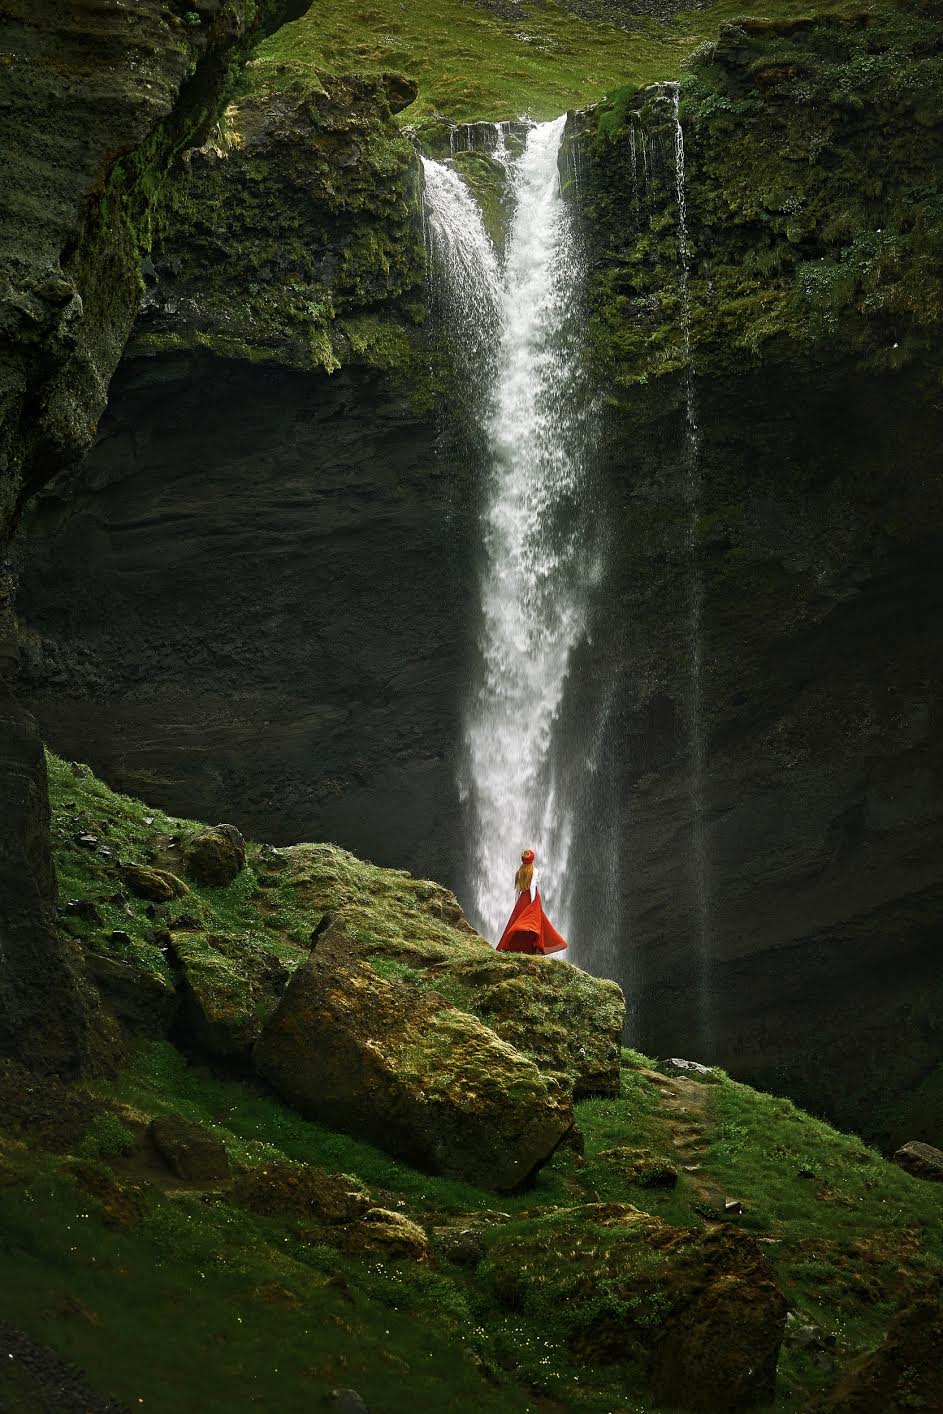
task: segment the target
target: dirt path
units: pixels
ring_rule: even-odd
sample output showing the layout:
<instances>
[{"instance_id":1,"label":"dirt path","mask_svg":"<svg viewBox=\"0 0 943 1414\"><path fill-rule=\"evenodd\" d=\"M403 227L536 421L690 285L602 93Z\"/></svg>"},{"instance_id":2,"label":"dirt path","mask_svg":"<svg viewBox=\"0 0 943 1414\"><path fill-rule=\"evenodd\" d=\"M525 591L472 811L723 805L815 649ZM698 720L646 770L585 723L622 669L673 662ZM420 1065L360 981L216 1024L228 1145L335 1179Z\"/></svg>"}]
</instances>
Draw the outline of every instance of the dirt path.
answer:
<instances>
[{"instance_id":1,"label":"dirt path","mask_svg":"<svg viewBox=\"0 0 943 1414\"><path fill-rule=\"evenodd\" d=\"M644 1069L640 1072L658 1088L670 1141L679 1169L699 1199L722 1211L727 1195L704 1172L703 1163L708 1147L708 1107L712 1086L684 1077L671 1077L654 1070Z\"/></svg>"}]
</instances>

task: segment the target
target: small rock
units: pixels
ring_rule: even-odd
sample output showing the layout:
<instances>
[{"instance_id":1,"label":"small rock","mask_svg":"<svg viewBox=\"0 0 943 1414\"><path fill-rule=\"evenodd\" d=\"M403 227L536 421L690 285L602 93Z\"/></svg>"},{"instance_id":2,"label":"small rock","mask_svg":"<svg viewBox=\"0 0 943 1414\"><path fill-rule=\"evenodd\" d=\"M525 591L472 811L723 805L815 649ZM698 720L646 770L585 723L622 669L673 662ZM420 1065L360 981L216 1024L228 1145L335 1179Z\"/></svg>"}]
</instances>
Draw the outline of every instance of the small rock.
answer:
<instances>
[{"instance_id":1,"label":"small rock","mask_svg":"<svg viewBox=\"0 0 943 1414\"><path fill-rule=\"evenodd\" d=\"M282 1161L273 1161L241 1173L234 1186L232 1196L236 1204L262 1216L292 1216L317 1219L328 1224L347 1223L362 1217L371 1210L372 1200L370 1194L357 1179L349 1175L331 1173L316 1166Z\"/></svg>"},{"instance_id":2,"label":"small rock","mask_svg":"<svg viewBox=\"0 0 943 1414\"><path fill-rule=\"evenodd\" d=\"M428 1262L430 1255L429 1239L424 1229L401 1214L381 1208L372 1208L361 1219L332 1231L326 1240L342 1251L354 1254L376 1252L386 1259L406 1258L420 1262Z\"/></svg>"},{"instance_id":3,"label":"small rock","mask_svg":"<svg viewBox=\"0 0 943 1414\"><path fill-rule=\"evenodd\" d=\"M125 866L122 872L122 878L133 894L156 903L165 902L189 893L187 885L175 875L168 871L141 865L132 864Z\"/></svg>"},{"instance_id":4,"label":"small rock","mask_svg":"<svg viewBox=\"0 0 943 1414\"><path fill-rule=\"evenodd\" d=\"M209 1182L229 1178L229 1162L224 1145L202 1128L177 1115L158 1116L150 1123L149 1132L155 1147L178 1178L186 1181Z\"/></svg>"},{"instance_id":5,"label":"small rock","mask_svg":"<svg viewBox=\"0 0 943 1414\"><path fill-rule=\"evenodd\" d=\"M912 1140L900 1148L893 1154L893 1161L913 1176L936 1181L943 1182L943 1151L931 1145Z\"/></svg>"},{"instance_id":6,"label":"small rock","mask_svg":"<svg viewBox=\"0 0 943 1414\"><path fill-rule=\"evenodd\" d=\"M89 833L82 833L75 837L75 841L80 847L92 850L96 849L99 844L99 840L96 835Z\"/></svg>"},{"instance_id":7,"label":"small rock","mask_svg":"<svg viewBox=\"0 0 943 1414\"><path fill-rule=\"evenodd\" d=\"M133 940L130 934L126 930L115 929L109 933L109 942L124 946L130 946Z\"/></svg>"},{"instance_id":8,"label":"small rock","mask_svg":"<svg viewBox=\"0 0 943 1414\"><path fill-rule=\"evenodd\" d=\"M473 1268L479 1265L485 1254L485 1247L481 1237L475 1229L440 1229L434 1236L434 1249L437 1256L455 1265Z\"/></svg>"},{"instance_id":9,"label":"small rock","mask_svg":"<svg viewBox=\"0 0 943 1414\"><path fill-rule=\"evenodd\" d=\"M331 1391L329 1406L333 1414L370 1414L368 1407L360 1395L355 1390L349 1389Z\"/></svg>"},{"instance_id":10,"label":"small rock","mask_svg":"<svg viewBox=\"0 0 943 1414\"><path fill-rule=\"evenodd\" d=\"M742 1201L732 1198L725 1198L724 1203L724 1210L727 1215L739 1215L744 1212Z\"/></svg>"},{"instance_id":11,"label":"small rock","mask_svg":"<svg viewBox=\"0 0 943 1414\"><path fill-rule=\"evenodd\" d=\"M74 916L95 924L101 924L103 920L100 912L96 905L90 900L84 899L68 900L62 911L68 915Z\"/></svg>"},{"instance_id":12,"label":"small rock","mask_svg":"<svg viewBox=\"0 0 943 1414\"><path fill-rule=\"evenodd\" d=\"M806 1167L803 1167L798 1170L798 1177L803 1180L815 1180L817 1176L814 1171Z\"/></svg>"},{"instance_id":13,"label":"small rock","mask_svg":"<svg viewBox=\"0 0 943 1414\"><path fill-rule=\"evenodd\" d=\"M259 853L259 861L269 869L280 871L289 867L289 862L279 850L271 845L266 843L261 846Z\"/></svg>"},{"instance_id":14,"label":"small rock","mask_svg":"<svg viewBox=\"0 0 943 1414\"><path fill-rule=\"evenodd\" d=\"M221 887L232 883L244 867L246 862L245 843L240 833L233 826L225 825L205 830L187 842L184 851L184 861L187 872L196 883L208 886Z\"/></svg>"},{"instance_id":15,"label":"small rock","mask_svg":"<svg viewBox=\"0 0 943 1414\"><path fill-rule=\"evenodd\" d=\"M94 775L93 770L86 764L75 761L71 761L67 763L74 777L81 779L92 779Z\"/></svg>"},{"instance_id":16,"label":"small rock","mask_svg":"<svg viewBox=\"0 0 943 1414\"><path fill-rule=\"evenodd\" d=\"M688 1060L681 1058L674 1057L667 1060L666 1064L678 1070L685 1072L692 1072L700 1075L709 1076L712 1074L711 1068L698 1062Z\"/></svg>"}]
</instances>

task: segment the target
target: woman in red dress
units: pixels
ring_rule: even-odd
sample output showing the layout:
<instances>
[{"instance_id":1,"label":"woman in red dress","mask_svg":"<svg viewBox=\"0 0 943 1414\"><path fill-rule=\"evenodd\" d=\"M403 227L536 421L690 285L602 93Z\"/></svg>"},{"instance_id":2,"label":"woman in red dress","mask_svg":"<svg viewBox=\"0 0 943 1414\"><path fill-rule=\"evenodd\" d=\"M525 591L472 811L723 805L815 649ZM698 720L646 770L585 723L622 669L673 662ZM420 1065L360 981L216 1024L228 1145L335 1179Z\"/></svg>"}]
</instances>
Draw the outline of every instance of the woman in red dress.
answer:
<instances>
[{"instance_id":1,"label":"woman in red dress","mask_svg":"<svg viewBox=\"0 0 943 1414\"><path fill-rule=\"evenodd\" d=\"M518 897L506 928L496 950L546 955L564 950L568 945L543 914L534 866L534 850L526 849L521 856L522 862L515 876L515 887Z\"/></svg>"}]
</instances>

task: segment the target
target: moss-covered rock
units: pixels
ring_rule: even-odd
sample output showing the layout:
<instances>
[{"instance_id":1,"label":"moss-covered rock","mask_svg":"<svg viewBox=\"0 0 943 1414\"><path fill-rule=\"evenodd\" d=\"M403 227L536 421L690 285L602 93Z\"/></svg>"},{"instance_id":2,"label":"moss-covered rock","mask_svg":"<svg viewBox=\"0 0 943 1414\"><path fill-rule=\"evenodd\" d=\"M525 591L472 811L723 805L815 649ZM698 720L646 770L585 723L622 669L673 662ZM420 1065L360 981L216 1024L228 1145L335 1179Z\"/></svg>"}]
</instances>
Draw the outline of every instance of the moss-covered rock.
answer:
<instances>
[{"instance_id":1,"label":"moss-covered rock","mask_svg":"<svg viewBox=\"0 0 943 1414\"><path fill-rule=\"evenodd\" d=\"M509 1190L522 1186L550 1156L573 1122L571 1090L566 1077L540 1071L533 1061L506 1043L474 1017L447 1004L440 996L419 994L405 983L385 981L367 963L335 961L316 952L295 974L278 1008L264 1029L254 1051L256 1067L282 1097L306 1115L370 1140L412 1163L494 1189Z\"/></svg>"},{"instance_id":2,"label":"moss-covered rock","mask_svg":"<svg viewBox=\"0 0 943 1414\"><path fill-rule=\"evenodd\" d=\"M174 1114L157 1116L150 1124L149 1133L154 1146L178 1178L190 1182L215 1182L229 1177L229 1163L225 1147L219 1139L202 1127Z\"/></svg>"},{"instance_id":3,"label":"moss-covered rock","mask_svg":"<svg viewBox=\"0 0 943 1414\"><path fill-rule=\"evenodd\" d=\"M192 1036L199 1046L219 1055L231 1055L247 1051L258 1037L286 987L294 965L302 959L301 952L292 960L249 938L196 931L176 931L171 934L173 955L180 970L186 1019Z\"/></svg>"},{"instance_id":4,"label":"moss-covered rock","mask_svg":"<svg viewBox=\"0 0 943 1414\"><path fill-rule=\"evenodd\" d=\"M199 884L223 887L233 882L245 865L246 859L245 842L240 832L233 827L224 825L201 831L186 842L183 852L184 865L188 874Z\"/></svg>"},{"instance_id":5,"label":"moss-covered rock","mask_svg":"<svg viewBox=\"0 0 943 1414\"><path fill-rule=\"evenodd\" d=\"M153 273L132 347L145 354L199 346L228 358L331 371L350 361L395 371L411 361L414 330L425 312L418 288L425 270L418 212L418 162L413 148L391 121L391 85L382 78L337 78L308 73L301 85L287 68L276 86L259 84L235 103L203 147L189 151L168 185L162 236L153 254Z\"/></svg>"},{"instance_id":6,"label":"moss-covered rock","mask_svg":"<svg viewBox=\"0 0 943 1414\"><path fill-rule=\"evenodd\" d=\"M232 1191L233 1201L262 1216L307 1218L315 1218L327 1223L348 1223L364 1216L373 1206L370 1194L357 1179L349 1175L330 1173L317 1166L274 1161L245 1171L237 1178Z\"/></svg>"},{"instance_id":7,"label":"moss-covered rock","mask_svg":"<svg viewBox=\"0 0 943 1414\"><path fill-rule=\"evenodd\" d=\"M680 114L684 134L691 352L698 374L737 373L771 363L813 366L849 359L867 373L889 373L915 362L938 370L939 330L943 314L941 205L943 70L939 23L932 8L877 6L856 15L733 21L723 26L717 43L698 50L680 87ZM596 251L591 287L592 323L597 351L615 388L625 390L682 368L686 361L677 202L673 91L662 86L618 90L589 116L582 171L590 240Z\"/></svg>"},{"instance_id":8,"label":"moss-covered rock","mask_svg":"<svg viewBox=\"0 0 943 1414\"><path fill-rule=\"evenodd\" d=\"M289 866L283 881L297 901L329 923L317 946L339 957L364 956L380 975L415 986L420 993L431 990L484 1021L501 1038L536 1061L541 1069L569 1074L577 1095L618 1093L620 1053L626 1006L619 986L555 959L496 954L468 923L454 895L433 882L415 879L402 871L380 870L331 845L298 845L283 852Z\"/></svg>"},{"instance_id":9,"label":"moss-covered rock","mask_svg":"<svg viewBox=\"0 0 943 1414\"><path fill-rule=\"evenodd\" d=\"M615 1204L590 1205L541 1218L526 1233L504 1232L492 1243L485 1271L499 1300L508 1307L544 1317L547 1329L564 1336L588 1363L623 1362L650 1390L656 1402L672 1408L712 1411L750 1409L772 1398L787 1303L771 1267L752 1238L728 1225L710 1225L698 1232L674 1227L633 1207Z\"/></svg>"}]
</instances>

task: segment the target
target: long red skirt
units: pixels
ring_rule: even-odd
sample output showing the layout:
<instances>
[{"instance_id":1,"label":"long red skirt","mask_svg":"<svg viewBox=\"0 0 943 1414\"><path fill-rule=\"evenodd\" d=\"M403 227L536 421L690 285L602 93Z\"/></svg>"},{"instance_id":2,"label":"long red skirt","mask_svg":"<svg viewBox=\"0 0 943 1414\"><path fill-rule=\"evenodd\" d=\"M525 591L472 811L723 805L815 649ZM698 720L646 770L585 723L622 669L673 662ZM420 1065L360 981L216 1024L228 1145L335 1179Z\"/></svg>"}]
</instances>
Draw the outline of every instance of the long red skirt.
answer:
<instances>
[{"instance_id":1,"label":"long red skirt","mask_svg":"<svg viewBox=\"0 0 943 1414\"><path fill-rule=\"evenodd\" d=\"M532 901L529 891L525 891L518 898L504 933L496 950L532 954L548 954L564 950L568 945L544 915L538 891Z\"/></svg>"}]
</instances>

